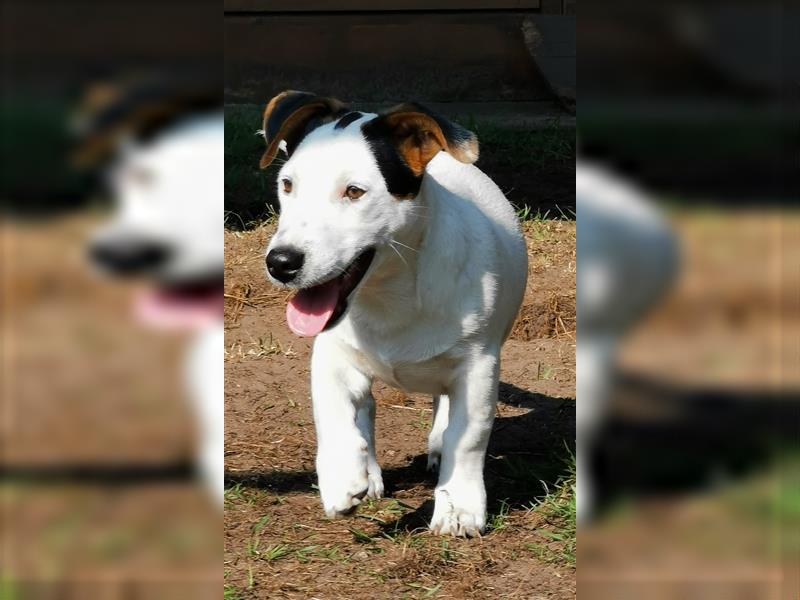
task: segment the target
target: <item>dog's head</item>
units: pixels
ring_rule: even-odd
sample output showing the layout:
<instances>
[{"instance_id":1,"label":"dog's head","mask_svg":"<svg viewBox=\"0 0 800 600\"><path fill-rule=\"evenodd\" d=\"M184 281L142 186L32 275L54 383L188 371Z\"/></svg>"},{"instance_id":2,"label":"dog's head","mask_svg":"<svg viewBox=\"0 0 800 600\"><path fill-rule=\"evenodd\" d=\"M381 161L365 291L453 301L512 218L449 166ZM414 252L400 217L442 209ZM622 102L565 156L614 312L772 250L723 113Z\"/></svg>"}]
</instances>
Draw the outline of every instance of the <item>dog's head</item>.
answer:
<instances>
[{"instance_id":1,"label":"dog's head","mask_svg":"<svg viewBox=\"0 0 800 600\"><path fill-rule=\"evenodd\" d=\"M191 117L165 129L146 141L130 139L121 146L114 161L105 171L116 209L111 219L96 231L89 243L89 258L105 274L147 279L149 286L137 299L136 310L139 316L151 324L168 327L192 327L221 319L222 295L223 248L221 220L223 212L223 195L224 127L221 112Z\"/></svg>"},{"instance_id":2,"label":"dog's head","mask_svg":"<svg viewBox=\"0 0 800 600\"><path fill-rule=\"evenodd\" d=\"M267 268L270 278L276 283L300 290L290 303L287 314L290 327L299 335L313 335L333 326L345 312L348 298L364 278L376 256L387 251L391 243L421 217L417 200L427 165L439 151L446 151L459 161L472 164L478 157L478 144L474 134L417 104L402 104L380 115L351 111L340 101L303 92L286 91L271 99L264 112L263 131L267 147L261 159L262 169L272 163L282 147L288 156L277 175L278 195L281 207L278 231L270 242L267 253Z\"/></svg>"}]
</instances>

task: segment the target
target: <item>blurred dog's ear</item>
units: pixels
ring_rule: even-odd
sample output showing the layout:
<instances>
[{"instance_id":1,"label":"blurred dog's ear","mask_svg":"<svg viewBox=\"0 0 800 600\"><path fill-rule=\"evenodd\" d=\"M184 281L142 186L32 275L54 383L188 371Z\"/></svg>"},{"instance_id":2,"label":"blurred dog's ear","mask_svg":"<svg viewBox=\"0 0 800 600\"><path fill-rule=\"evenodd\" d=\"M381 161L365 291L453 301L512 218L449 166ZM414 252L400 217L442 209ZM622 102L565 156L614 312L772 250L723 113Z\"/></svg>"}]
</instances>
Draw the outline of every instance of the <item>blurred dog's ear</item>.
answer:
<instances>
[{"instance_id":1,"label":"blurred dog's ear","mask_svg":"<svg viewBox=\"0 0 800 600\"><path fill-rule=\"evenodd\" d=\"M345 104L334 98L321 97L312 93L290 90L286 90L272 98L265 108L263 119L263 134L268 146L260 159L260 168L263 169L269 166L275 158L281 142L285 141L287 154L291 155L305 136L316 127L331 121L347 112Z\"/></svg>"},{"instance_id":2,"label":"blurred dog's ear","mask_svg":"<svg viewBox=\"0 0 800 600\"><path fill-rule=\"evenodd\" d=\"M440 150L444 150L461 162L474 163L478 158L479 152L478 141L475 134L439 115L417 103L407 103L396 106L363 126L374 134L382 134L389 137L404 161L416 176L421 176L427 164Z\"/></svg>"}]
</instances>

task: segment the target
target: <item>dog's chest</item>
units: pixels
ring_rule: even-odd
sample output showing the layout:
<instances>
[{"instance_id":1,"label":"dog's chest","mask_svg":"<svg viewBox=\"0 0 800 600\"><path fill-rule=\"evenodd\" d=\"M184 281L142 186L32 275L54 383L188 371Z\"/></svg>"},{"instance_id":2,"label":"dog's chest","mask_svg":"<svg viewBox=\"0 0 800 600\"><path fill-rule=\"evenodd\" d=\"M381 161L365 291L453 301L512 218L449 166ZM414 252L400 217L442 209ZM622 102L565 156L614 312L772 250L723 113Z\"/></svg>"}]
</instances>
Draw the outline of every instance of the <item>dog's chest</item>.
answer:
<instances>
[{"instance_id":1,"label":"dog's chest","mask_svg":"<svg viewBox=\"0 0 800 600\"><path fill-rule=\"evenodd\" d=\"M352 349L353 359L359 370L393 387L410 392L434 394L445 394L458 360L448 354L443 354L423 361L413 362L405 360L394 360L389 357L379 357L374 354Z\"/></svg>"}]
</instances>

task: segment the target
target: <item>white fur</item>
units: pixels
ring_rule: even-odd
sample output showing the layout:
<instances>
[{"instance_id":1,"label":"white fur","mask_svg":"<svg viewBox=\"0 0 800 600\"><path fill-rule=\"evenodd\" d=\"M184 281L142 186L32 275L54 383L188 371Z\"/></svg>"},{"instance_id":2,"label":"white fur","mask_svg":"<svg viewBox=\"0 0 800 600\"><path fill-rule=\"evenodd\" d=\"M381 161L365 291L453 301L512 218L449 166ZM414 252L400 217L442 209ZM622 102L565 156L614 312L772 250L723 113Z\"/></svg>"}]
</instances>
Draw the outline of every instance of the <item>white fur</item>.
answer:
<instances>
[{"instance_id":1,"label":"white fur","mask_svg":"<svg viewBox=\"0 0 800 600\"><path fill-rule=\"evenodd\" d=\"M198 434L198 448L196 456L197 467L205 485L215 502L222 506L224 494L224 332L222 323L209 325L197 332L190 346L186 366L186 378L196 421L196 430Z\"/></svg>"},{"instance_id":2,"label":"white fur","mask_svg":"<svg viewBox=\"0 0 800 600\"><path fill-rule=\"evenodd\" d=\"M577 233L577 299L578 339L576 355L577 481L578 485L577 506L579 521L586 521L591 515L594 504L594 488L589 467L592 448L602 424L611 387L616 353L621 339L645 311L663 295L674 276L677 265L677 243L668 225L645 194L601 168L579 160L576 177Z\"/></svg>"},{"instance_id":3,"label":"white fur","mask_svg":"<svg viewBox=\"0 0 800 600\"><path fill-rule=\"evenodd\" d=\"M350 298L348 311L335 327L317 336L313 349L311 385L318 446L317 467L322 504L329 517L349 512L366 495L379 498L384 488L374 450L374 402L369 389L376 378L394 387L440 397L430 441L429 465L440 469L431 529L439 534L478 535L486 526L486 496L483 479L484 458L495 412L500 364L500 350L516 315L526 286L527 254L514 211L497 186L475 166L461 163L442 151L428 165L419 196L412 200L399 200L391 196L359 126L376 115L366 115L343 130L334 131L332 123L312 132L283 166L277 179L291 178L293 191L285 195L279 182L281 209L279 227L267 250L289 244L305 252L305 266L290 287L305 287L326 281L346 268L363 249L376 247L376 255L367 274ZM343 193L349 184L368 190L359 200L349 200Z\"/></svg>"},{"instance_id":4,"label":"white fur","mask_svg":"<svg viewBox=\"0 0 800 600\"><path fill-rule=\"evenodd\" d=\"M164 134L148 144L127 144L110 173L110 183L118 210L110 223L98 231L94 238L96 242L125 236L129 234L144 235L155 241L160 241L174 249L173 257L156 276L165 279L185 279L213 268L222 269L223 251L223 229L220 225L223 212L224 184L224 126L222 114L194 119Z\"/></svg>"}]
</instances>

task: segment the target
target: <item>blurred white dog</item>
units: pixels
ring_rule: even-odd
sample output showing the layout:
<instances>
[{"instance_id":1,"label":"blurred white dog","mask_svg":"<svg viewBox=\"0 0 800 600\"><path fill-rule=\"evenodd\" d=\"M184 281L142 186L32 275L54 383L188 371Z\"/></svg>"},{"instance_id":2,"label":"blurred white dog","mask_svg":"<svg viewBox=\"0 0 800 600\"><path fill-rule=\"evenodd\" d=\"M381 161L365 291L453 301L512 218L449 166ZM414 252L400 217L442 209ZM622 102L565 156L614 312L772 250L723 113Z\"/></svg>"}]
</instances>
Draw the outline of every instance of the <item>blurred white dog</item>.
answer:
<instances>
[{"instance_id":1,"label":"blurred white dog","mask_svg":"<svg viewBox=\"0 0 800 600\"><path fill-rule=\"evenodd\" d=\"M317 469L322 503L329 517L349 513L365 496L381 497L384 486L375 454L373 380L378 379L397 388L434 395L435 419L429 439L429 467L440 467L431 528L435 533L468 536L481 534L486 523L486 495L483 478L484 459L495 413L502 344L508 335L523 297L527 274L527 252L513 209L498 187L474 165L479 149L474 134L416 104L405 104L380 115L348 111L339 101L300 92L284 92L270 101L264 116L265 151L261 166L269 165L283 142L289 155L277 178L281 211L278 229L269 244L266 259L270 280L297 291L287 307L287 323L297 335L316 336L312 361L312 396L318 444Z\"/></svg>"},{"instance_id":2,"label":"blurred white dog","mask_svg":"<svg viewBox=\"0 0 800 600\"><path fill-rule=\"evenodd\" d=\"M602 424L613 379L616 355L621 339L646 311L665 294L676 273L678 262L678 248L676 238L662 216L645 194L601 167L579 160L576 175L577 237L577 332L576 368L577 374L576 405L578 494L577 499L578 520L585 522L591 516L594 505L594 488L590 466L593 447Z\"/></svg>"},{"instance_id":3,"label":"blurred white dog","mask_svg":"<svg viewBox=\"0 0 800 600\"><path fill-rule=\"evenodd\" d=\"M186 378L200 433L199 468L216 501L223 503L223 359L224 345L222 317L223 287L224 128L222 110L174 115L170 123L143 140L131 135L114 142L116 147L114 162L106 171L117 209L112 220L95 233L89 245L89 255L93 264L109 275L139 277L149 282L148 290L135 299L135 314L147 324L166 329L190 330L196 332L188 355Z\"/></svg>"}]
</instances>

